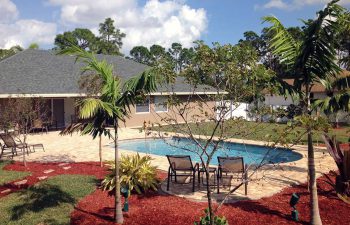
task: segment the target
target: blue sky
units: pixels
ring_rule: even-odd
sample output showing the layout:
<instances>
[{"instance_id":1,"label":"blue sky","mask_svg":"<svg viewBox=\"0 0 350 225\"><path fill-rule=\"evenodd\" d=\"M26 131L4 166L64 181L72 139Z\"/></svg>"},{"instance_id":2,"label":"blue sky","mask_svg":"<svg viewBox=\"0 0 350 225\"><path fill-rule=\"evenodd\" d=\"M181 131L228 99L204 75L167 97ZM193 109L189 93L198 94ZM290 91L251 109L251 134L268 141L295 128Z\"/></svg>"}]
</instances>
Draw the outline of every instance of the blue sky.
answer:
<instances>
[{"instance_id":1,"label":"blue sky","mask_svg":"<svg viewBox=\"0 0 350 225\"><path fill-rule=\"evenodd\" d=\"M244 31L252 30L259 33L264 26L261 22L261 18L266 15L275 15L287 26L294 26L303 24L299 19L315 18L315 12L325 5L326 0L251 0L247 1L239 0L179 0L175 1L143 0L77 0L73 1L67 0L0 0L0 42L0 47L7 47L17 43L25 47L32 42L38 42L42 48L51 48L54 36L58 33L80 27L87 27L97 33L97 25L106 17L111 17L116 20L116 25L122 29L127 35L123 49L126 54L133 45L149 45L156 43L167 46L174 42L180 42L189 47L194 40L201 39L209 43L217 41L221 43L235 43L242 37ZM349 8L350 0L342 0L341 4Z\"/></svg>"}]
</instances>

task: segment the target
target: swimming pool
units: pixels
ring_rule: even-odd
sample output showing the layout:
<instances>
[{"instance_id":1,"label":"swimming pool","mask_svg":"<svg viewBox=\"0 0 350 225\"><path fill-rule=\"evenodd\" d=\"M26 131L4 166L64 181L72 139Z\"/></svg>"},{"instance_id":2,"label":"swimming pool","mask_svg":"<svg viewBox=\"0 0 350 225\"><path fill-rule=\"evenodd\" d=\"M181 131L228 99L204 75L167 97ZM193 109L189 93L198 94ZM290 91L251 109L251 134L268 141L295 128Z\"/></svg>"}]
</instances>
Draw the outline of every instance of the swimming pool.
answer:
<instances>
[{"instance_id":1,"label":"swimming pool","mask_svg":"<svg viewBox=\"0 0 350 225\"><path fill-rule=\"evenodd\" d=\"M265 163L275 163L296 161L302 158L302 155L289 149L281 148L272 148L265 146L251 145L228 142L225 142L220 145L219 150L214 155L211 162L212 165L217 165L217 156L238 156L243 157L246 164L259 164L263 159ZM168 155L190 155L193 162L199 162L200 160L199 156L192 152L190 152L199 150L197 145L192 141L185 138L170 138L166 139L141 139L120 141L119 146L120 149L128 150L145 153L163 156ZM191 151L187 151L182 148L191 149Z\"/></svg>"}]
</instances>

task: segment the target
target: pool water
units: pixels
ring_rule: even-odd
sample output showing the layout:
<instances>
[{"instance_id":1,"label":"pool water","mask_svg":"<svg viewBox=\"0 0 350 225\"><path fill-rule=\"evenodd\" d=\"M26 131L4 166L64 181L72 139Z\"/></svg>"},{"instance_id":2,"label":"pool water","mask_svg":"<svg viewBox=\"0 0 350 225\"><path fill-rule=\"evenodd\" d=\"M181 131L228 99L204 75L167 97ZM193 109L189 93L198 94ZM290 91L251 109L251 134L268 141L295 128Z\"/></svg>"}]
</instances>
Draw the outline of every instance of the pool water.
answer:
<instances>
[{"instance_id":1,"label":"pool water","mask_svg":"<svg viewBox=\"0 0 350 225\"><path fill-rule=\"evenodd\" d=\"M235 156L244 157L244 164L259 164L263 161L265 163L279 163L296 161L302 158L302 155L289 149L281 148L273 148L266 146L251 145L228 142L223 142L212 158L211 163L213 165L217 165L217 156ZM200 152L199 147L191 140L184 138L169 138L167 139L142 139L122 141L118 144L120 149L128 150L145 153L163 156L168 155L190 155L193 162L200 162L200 157L194 152ZM212 146L208 147L212 149Z\"/></svg>"}]
</instances>

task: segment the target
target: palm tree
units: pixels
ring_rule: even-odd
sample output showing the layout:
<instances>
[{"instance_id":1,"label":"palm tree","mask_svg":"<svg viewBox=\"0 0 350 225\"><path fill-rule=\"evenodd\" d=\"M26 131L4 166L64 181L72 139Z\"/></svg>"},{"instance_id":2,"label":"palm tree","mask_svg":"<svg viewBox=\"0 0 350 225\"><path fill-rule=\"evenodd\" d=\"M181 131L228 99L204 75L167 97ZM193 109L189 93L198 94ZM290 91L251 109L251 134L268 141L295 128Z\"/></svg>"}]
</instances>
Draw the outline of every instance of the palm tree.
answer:
<instances>
[{"instance_id":1,"label":"palm tree","mask_svg":"<svg viewBox=\"0 0 350 225\"><path fill-rule=\"evenodd\" d=\"M121 208L119 169L118 136L118 121L124 121L129 114L130 110L130 105L134 105L137 96L144 95L156 91L159 76L154 73L152 69L146 71L141 74L130 79L122 86L119 78L113 75L113 66L104 61L98 61L93 53L86 52L77 46L72 46L61 51L60 54L67 54L74 55L86 65L82 70L88 72L96 74L99 78L101 82L100 90L98 96L93 96L83 99L80 103L80 115L81 119L86 121L79 124L71 125L73 126L82 127L84 132L90 133L95 137L108 131L103 127L106 120L114 120L114 136L115 158L115 180L116 184L115 195L115 223L123 223L123 216Z\"/></svg>"},{"instance_id":2,"label":"palm tree","mask_svg":"<svg viewBox=\"0 0 350 225\"><path fill-rule=\"evenodd\" d=\"M300 42L294 39L278 19L272 16L264 17L263 20L272 24L268 31L273 35L270 41L270 46L273 52L278 58L280 62L286 65L288 69L292 71L295 75L294 80L294 85L300 93L304 106L304 115L311 115L310 98L310 94L313 84L339 73L340 69L336 63L335 39L335 35L339 30L339 25L336 21L345 9L335 3L339 0L333 0L322 10L317 13L317 18L313 20L304 21L305 25L303 32L303 37ZM308 183L310 191L311 224L322 224L319 212L315 170L314 154L312 140L312 130L309 126L307 129L308 149L308 171L309 179Z\"/></svg>"}]
</instances>

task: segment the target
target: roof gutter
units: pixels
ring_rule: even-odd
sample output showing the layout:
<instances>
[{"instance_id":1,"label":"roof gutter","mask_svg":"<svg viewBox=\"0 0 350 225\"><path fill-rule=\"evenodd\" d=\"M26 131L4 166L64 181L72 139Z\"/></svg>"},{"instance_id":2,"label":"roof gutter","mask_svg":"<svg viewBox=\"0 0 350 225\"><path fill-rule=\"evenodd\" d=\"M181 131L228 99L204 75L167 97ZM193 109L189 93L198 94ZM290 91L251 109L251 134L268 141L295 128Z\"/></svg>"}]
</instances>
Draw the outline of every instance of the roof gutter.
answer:
<instances>
[{"instance_id":1,"label":"roof gutter","mask_svg":"<svg viewBox=\"0 0 350 225\"><path fill-rule=\"evenodd\" d=\"M0 98L41 98L39 97L48 98L60 98L79 97L85 97L88 95L84 93L66 93L50 94L46 94L38 93L36 94L0 94ZM199 92L155 92L148 95L160 96L179 95L211 95L222 94L226 94L229 92L223 91L217 92L213 91L205 92L206 91L203 91Z\"/></svg>"}]
</instances>

